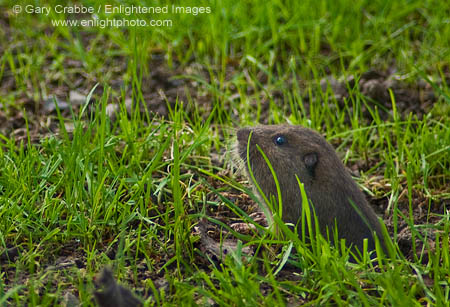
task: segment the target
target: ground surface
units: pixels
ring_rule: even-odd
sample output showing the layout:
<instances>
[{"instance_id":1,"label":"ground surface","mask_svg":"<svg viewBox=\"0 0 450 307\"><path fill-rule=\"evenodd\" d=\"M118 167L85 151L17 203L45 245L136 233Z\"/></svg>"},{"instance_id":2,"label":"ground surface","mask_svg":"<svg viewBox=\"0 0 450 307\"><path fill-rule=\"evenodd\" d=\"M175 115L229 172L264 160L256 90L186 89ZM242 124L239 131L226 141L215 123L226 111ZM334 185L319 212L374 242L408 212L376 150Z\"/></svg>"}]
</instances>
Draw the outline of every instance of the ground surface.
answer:
<instances>
[{"instance_id":1,"label":"ground surface","mask_svg":"<svg viewBox=\"0 0 450 307\"><path fill-rule=\"evenodd\" d=\"M448 64L429 58L430 68L408 77L406 64L380 56L386 63L364 63L357 69L310 70L310 79L299 68L291 74L288 67L271 66L262 56L251 65L244 52L236 54L229 53L216 63L202 58L199 54L184 59L181 51L170 56L163 42L141 46L135 42L140 54L124 52L126 44L107 32L81 31L69 37L49 26L48 22L31 18L19 21L6 9L1 12L1 94L0 127L2 150L1 213L6 222L2 227L0 263L2 268L0 289L9 303L58 304L68 292L84 302L90 302L94 288L92 278L104 265L118 268L120 279L149 303L184 302L225 305L245 302L245 291L232 294L232 288L240 289L247 278L260 286L246 294L252 304L270 299L291 303L340 303L338 297L348 295L355 303L361 301L341 289L327 298L324 293L321 273L300 274L297 265L287 265L275 278L269 274L267 264L288 245L268 245L264 253L256 243L259 234L225 226L248 221L237 208L248 214L259 212L258 204L235 183L249 186L247 180L232 164L233 129L246 124L285 122L307 124L323 133L336 148L351 173L365 189L368 200L383 220L407 268L410 262L420 265L421 269L396 272L419 289L408 294L422 304L449 301L449 273L429 269L439 264L448 266L448 256L439 256L448 250L450 194L449 153L449 98L450 74ZM376 284L390 288L362 269L362 278L356 282L365 291L363 296L351 282L349 289L373 303L381 299ZM256 258L243 263L221 259L238 247L237 238L246 244L242 252ZM322 42L316 53L325 58L338 54L332 45ZM69 209L56 210L61 204L87 214L78 217ZM406 21L422 11L418 9L405 14ZM47 34L41 36L27 32L34 27ZM273 47L280 61L287 55ZM88 53L72 51L82 45ZM403 300L400 296L387 300L391 303ZM202 122L210 134L209 139L201 128ZM178 162L175 153L179 151L184 160ZM166 138L172 145L163 148ZM349 67L343 55L343 66ZM358 135L367 128L368 134Z\"/></svg>"}]
</instances>

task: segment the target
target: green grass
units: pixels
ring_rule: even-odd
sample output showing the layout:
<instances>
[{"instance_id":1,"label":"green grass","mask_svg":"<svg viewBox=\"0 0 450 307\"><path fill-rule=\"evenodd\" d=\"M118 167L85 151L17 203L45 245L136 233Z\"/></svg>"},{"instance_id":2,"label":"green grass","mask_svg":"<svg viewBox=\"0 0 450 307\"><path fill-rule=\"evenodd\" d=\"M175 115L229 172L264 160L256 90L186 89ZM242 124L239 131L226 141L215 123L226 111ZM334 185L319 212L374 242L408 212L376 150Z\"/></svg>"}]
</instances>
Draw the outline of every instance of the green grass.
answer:
<instances>
[{"instance_id":1,"label":"green grass","mask_svg":"<svg viewBox=\"0 0 450 307\"><path fill-rule=\"evenodd\" d=\"M5 124L0 124L0 251L17 246L20 252L15 260L1 260L0 283L0 304L57 306L68 291L86 305L92 304L93 278L104 266L113 266L116 277L145 297L146 305L284 305L288 303L314 305L449 305L450 290L449 205L450 158L450 92L448 87L450 55L450 7L446 1L272 1L264 4L256 1L183 1L183 6L211 6L211 14L158 16L175 21L172 28L52 28L50 20L69 16L21 14L6 16L17 2L1 2L0 53L0 117ZM364 160L367 166L356 180L375 200L381 200L392 225L393 246L388 257L380 255L378 269L366 261L349 265L347 250L332 248L319 238L312 249L280 223L284 240L270 235L257 225L254 235L237 234L230 227L231 219L213 215L226 209L240 219L253 223L246 213L222 192L237 191L255 197L242 183L243 177L231 170L227 155L234 136L231 128L262 123L288 122L307 126L326 134L348 166ZM358 85L347 84L349 95L343 104L335 99L332 88L322 89L319 82L326 76L358 78L368 70L386 71L394 66L398 79L413 88L423 79L434 92L433 105L421 116L406 113L392 92L388 107L366 97ZM185 99L167 96L168 114L164 117L148 112L149 95L158 89L149 87L150 76L158 69L156 62L196 91ZM223 231L222 242L234 237L240 240L239 248L220 263L207 260L198 247L200 239L194 230L203 217ZM56 92L68 96L70 89L91 93L92 101L70 113L42 114L42 101ZM428 252L428 260L420 253L408 261L396 242L405 223L418 248ZM117 102L120 106L115 120L109 119L106 106ZM413 215L420 207L425 217L418 224ZM85 1L85 7L119 2ZM149 18L145 15L119 15L115 18ZM244 254L249 246L259 251L254 255ZM160 6L168 2L151 1L146 6ZM125 99L132 98L131 111L125 108ZM21 120L20 128L9 124L15 119ZM47 1L45 5L53 7L60 2ZM156 56L163 56L163 63L154 61ZM215 162L214 155L221 157L221 162Z\"/></svg>"}]
</instances>

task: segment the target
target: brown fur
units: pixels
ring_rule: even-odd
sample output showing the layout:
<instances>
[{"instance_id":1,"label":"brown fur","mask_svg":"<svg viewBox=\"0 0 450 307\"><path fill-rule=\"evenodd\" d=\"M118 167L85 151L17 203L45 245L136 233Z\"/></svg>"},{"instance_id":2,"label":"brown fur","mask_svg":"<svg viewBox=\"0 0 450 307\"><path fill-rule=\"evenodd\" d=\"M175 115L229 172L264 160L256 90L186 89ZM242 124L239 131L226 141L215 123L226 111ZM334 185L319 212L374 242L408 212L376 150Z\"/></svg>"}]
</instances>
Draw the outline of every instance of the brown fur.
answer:
<instances>
[{"instance_id":1,"label":"brown fur","mask_svg":"<svg viewBox=\"0 0 450 307\"><path fill-rule=\"evenodd\" d=\"M295 176L296 174L304 185L305 191L312 204L317 216L322 235L326 238L328 229L331 237L336 222L338 230L338 236L346 240L347 245L355 246L362 252L363 240L367 237L369 250L373 250L375 246L373 235L374 230L380 240L382 239L381 228L376 215L367 202L364 196L338 157L332 146L318 133L305 127L289 125L263 125L239 129L237 133L239 155L246 165L247 173L247 144L250 130L252 134L249 150L249 157L251 168L257 182L266 196L274 195L277 200L276 185L270 170L256 146L257 143L269 160L276 174L280 187L283 207L282 214L283 221L296 225L301 217L301 192ZM285 143L281 145L276 145L276 140L280 135L284 138ZM350 201L354 203L364 217L359 214Z\"/></svg>"}]
</instances>

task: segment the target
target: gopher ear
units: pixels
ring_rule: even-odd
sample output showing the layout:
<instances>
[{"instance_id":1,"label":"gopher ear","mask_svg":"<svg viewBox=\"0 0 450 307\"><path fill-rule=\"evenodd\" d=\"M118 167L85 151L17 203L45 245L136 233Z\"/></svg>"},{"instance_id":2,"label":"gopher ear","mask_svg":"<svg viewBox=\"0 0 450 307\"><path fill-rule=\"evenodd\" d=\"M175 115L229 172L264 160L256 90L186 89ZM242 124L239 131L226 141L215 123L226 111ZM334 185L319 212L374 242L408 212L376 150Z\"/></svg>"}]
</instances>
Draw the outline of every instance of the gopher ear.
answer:
<instances>
[{"instance_id":1,"label":"gopher ear","mask_svg":"<svg viewBox=\"0 0 450 307\"><path fill-rule=\"evenodd\" d=\"M314 177L315 170L318 160L318 158L317 153L310 153L306 155L305 155L303 159L306 167L311 176Z\"/></svg>"}]
</instances>

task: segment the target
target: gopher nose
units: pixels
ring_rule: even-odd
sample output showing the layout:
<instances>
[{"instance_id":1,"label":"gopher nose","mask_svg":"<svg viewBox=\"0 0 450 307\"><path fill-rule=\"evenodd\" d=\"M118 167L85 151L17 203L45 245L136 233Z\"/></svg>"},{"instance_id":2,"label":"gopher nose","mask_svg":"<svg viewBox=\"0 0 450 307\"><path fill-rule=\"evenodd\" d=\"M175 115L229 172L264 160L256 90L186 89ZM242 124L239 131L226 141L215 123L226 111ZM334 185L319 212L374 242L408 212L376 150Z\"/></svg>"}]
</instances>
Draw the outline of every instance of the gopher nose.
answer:
<instances>
[{"instance_id":1,"label":"gopher nose","mask_svg":"<svg viewBox=\"0 0 450 307\"><path fill-rule=\"evenodd\" d=\"M251 128L244 127L246 128L242 128L237 131L237 138L240 143L242 143L246 144L251 130L249 129Z\"/></svg>"}]
</instances>

